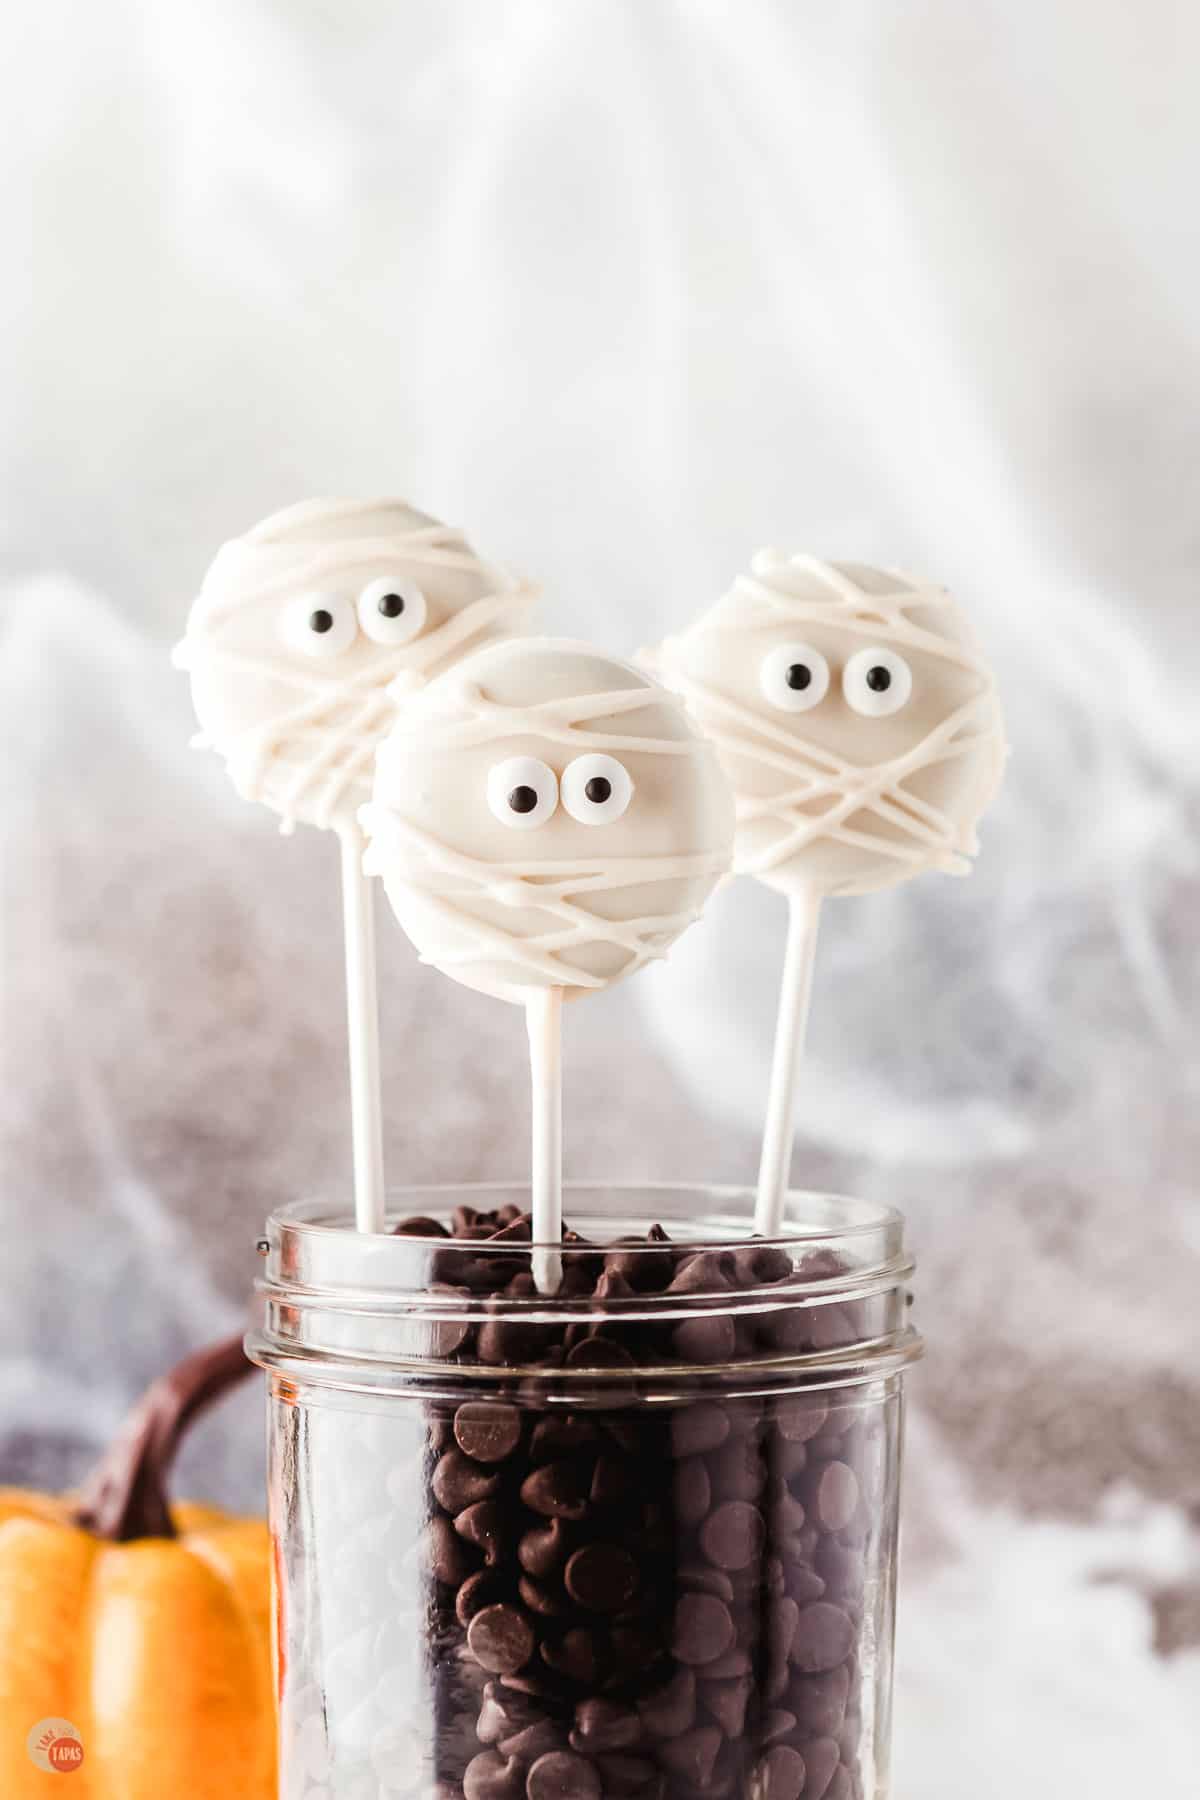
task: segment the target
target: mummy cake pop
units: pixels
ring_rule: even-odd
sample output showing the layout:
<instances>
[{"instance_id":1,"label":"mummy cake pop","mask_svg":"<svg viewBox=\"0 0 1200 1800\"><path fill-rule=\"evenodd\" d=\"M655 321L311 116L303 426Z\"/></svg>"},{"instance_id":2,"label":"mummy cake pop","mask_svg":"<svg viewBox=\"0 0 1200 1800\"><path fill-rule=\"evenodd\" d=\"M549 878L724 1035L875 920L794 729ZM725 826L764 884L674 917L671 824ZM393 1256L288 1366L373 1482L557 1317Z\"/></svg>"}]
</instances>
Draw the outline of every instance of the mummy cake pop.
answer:
<instances>
[{"instance_id":1,"label":"mummy cake pop","mask_svg":"<svg viewBox=\"0 0 1200 1800\"><path fill-rule=\"evenodd\" d=\"M1007 752L995 683L956 604L945 591L881 570L764 550L718 604L647 658L713 739L737 797L735 872L750 874L789 896L789 941L760 1176L758 1223L765 1232L778 1228L790 1154L796 1076L808 1005L818 910L823 897L867 893L931 870L965 875L977 850L976 823L999 785Z\"/></svg>"},{"instance_id":2,"label":"mummy cake pop","mask_svg":"<svg viewBox=\"0 0 1200 1800\"><path fill-rule=\"evenodd\" d=\"M222 754L239 795L275 810L288 833L297 821L337 831L341 846L346 948L356 1207L360 1229L383 1229L383 1192L373 911L362 863L363 842L356 812L370 795L375 751L402 697L482 643L519 628L536 598L536 590L481 561L460 534L397 500L316 499L280 511L222 547L205 578L173 660L189 672L201 733L196 742Z\"/></svg>"},{"instance_id":3,"label":"mummy cake pop","mask_svg":"<svg viewBox=\"0 0 1200 1800\"><path fill-rule=\"evenodd\" d=\"M526 1006L534 1075L534 1176L535 1274L543 1288L554 1288L561 1227L558 1034L560 1001L608 987L664 953L694 918L731 862L733 800L712 747L699 735L679 701L634 668L581 644L549 639L517 639L482 649L430 684L404 708L379 752L374 803L363 812L370 841L366 867L381 876L396 915L424 960L473 989Z\"/></svg>"},{"instance_id":4,"label":"mummy cake pop","mask_svg":"<svg viewBox=\"0 0 1200 1800\"><path fill-rule=\"evenodd\" d=\"M289 831L296 821L334 829L350 823L370 794L375 750L395 710L388 687L416 686L488 639L521 629L536 598L536 589L481 561L458 532L397 501L317 499L284 509L222 547L206 575L174 660L189 672L202 739L224 756L238 793L273 808Z\"/></svg>"}]
</instances>

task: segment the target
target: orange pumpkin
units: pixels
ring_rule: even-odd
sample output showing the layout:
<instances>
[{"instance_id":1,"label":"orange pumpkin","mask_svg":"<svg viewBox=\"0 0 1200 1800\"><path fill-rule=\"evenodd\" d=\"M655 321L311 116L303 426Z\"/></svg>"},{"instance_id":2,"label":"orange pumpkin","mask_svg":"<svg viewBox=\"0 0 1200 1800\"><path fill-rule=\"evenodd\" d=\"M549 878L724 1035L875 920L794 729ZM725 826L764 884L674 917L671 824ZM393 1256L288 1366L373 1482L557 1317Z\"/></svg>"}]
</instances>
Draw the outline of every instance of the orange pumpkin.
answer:
<instances>
[{"instance_id":1,"label":"orange pumpkin","mask_svg":"<svg viewBox=\"0 0 1200 1800\"><path fill-rule=\"evenodd\" d=\"M4 1800L44 1800L57 1795L93 1800L275 1800L276 1730L272 1681L268 1531L264 1521L235 1519L210 1506L166 1503L164 1481L181 1434L195 1414L239 1381L251 1369L236 1338L192 1357L153 1385L79 1497L64 1500L0 1487L0 1793ZM67 1720L77 1728L83 1756L64 1790L55 1772L36 1766L26 1747L31 1729L44 1720Z\"/></svg>"}]
</instances>

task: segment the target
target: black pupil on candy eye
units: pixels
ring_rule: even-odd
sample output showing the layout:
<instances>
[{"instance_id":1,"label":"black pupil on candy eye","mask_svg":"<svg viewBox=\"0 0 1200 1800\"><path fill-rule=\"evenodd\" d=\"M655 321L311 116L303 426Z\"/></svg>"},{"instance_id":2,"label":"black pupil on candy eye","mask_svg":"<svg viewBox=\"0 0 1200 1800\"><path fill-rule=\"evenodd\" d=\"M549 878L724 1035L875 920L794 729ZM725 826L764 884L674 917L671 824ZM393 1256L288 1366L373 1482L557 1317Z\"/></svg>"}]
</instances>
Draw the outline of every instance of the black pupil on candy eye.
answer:
<instances>
[{"instance_id":1,"label":"black pupil on candy eye","mask_svg":"<svg viewBox=\"0 0 1200 1800\"><path fill-rule=\"evenodd\" d=\"M803 691L810 686L812 679L812 673L809 667L803 663L796 663L789 666L786 673L786 681L789 688L798 691Z\"/></svg>"},{"instance_id":2,"label":"black pupil on candy eye","mask_svg":"<svg viewBox=\"0 0 1200 1800\"><path fill-rule=\"evenodd\" d=\"M591 778L586 784L584 791L587 799L597 805L602 804L610 798L612 791L612 784L606 777L599 776Z\"/></svg>"},{"instance_id":3,"label":"black pupil on candy eye","mask_svg":"<svg viewBox=\"0 0 1200 1800\"><path fill-rule=\"evenodd\" d=\"M886 692L890 687L892 680L891 672L884 666L876 665L869 669L866 675L867 686L874 692Z\"/></svg>"},{"instance_id":4,"label":"black pupil on candy eye","mask_svg":"<svg viewBox=\"0 0 1200 1800\"><path fill-rule=\"evenodd\" d=\"M312 631L322 635L332 629L334 622L333 616L327 609L317 609L310 615L309 624Z\"/></svg>"},{"instance_id":5,"label":"black pupil on candy eye","mask_svg":"<svg viewBox=\"0 0 1200 1800\"><path fill-rule=\"evenodd\" d=\"M538 796L536 791L533 787L526 785L519 785L508 794L508 804L511 810L519 814L527 814L533 811L538 803Z\"/></svg>"},{"instance_id":6,"label":"black pupil on candy eye","mask_svg":"<svg viewBox=\"0 0 1200 1800\"><path fill-rule=\"evenodd\" d=\"M380 598L378 605L378 610L382 616L391 619L401 616L405 609L404 597L396 593L388 593Z\"/></svg>"}]
</instances>

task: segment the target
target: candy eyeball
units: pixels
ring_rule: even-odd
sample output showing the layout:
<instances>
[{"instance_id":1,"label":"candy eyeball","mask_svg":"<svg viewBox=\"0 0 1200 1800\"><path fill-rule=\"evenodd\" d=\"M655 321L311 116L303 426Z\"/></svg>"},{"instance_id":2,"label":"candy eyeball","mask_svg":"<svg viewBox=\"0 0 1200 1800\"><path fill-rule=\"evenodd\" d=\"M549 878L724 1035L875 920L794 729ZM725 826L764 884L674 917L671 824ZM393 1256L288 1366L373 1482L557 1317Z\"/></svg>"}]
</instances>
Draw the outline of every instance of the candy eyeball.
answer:
<instances>
[{"instance_id":1,"label":"candy eyeball","mask_svg":"<svg viewBox=\"0 0 1200 1800\"><path fill-rule=\"evenodd\" d=\"M500 822L514 829L529 830L545 825L557 810L559 794L557 776L547 764L531 756L517 756L494 765L488 773L487 794L490 810Z\"/></svg>"},{"instance_id":2,"label":"candy eyeball","mask_svg":"<svg viewBox=\"0 0 1200 1800\"><path fill-rule=\"evenodd\" d=\"M290 648L314 659L334 658L350 647L357 635L357 616L354 606L345 598L334 594L314 592L297 596L288 603L280 618L281 636Z\"/></svg>"},{"instance_id":3,"label":"candy eyeball","mask_svg":"<svg viewBox=\"0 0 1200 1800\"><path fill-rule=\"evenodd\" d=\"M601 825L616 821L624 815L633 797L634 784L624 764L609 755L594 753L575 758L564 771L561 783L561 796L564 807L573 819L584 825Z\"/></svg>"},{"instance_id":4,"label":"candy eyeball","mask_svg":"<svg viewBox=\"0 0 1200 1800\"><path fill-rule=\"evenodd\" d=\"M763 660L760 670L760 686L765 697L776 709L791 713L803 713L819 705L828 692L830 677L828 662L821 652L801 641L776 646Z\"/></svg>"},{"instance_id":5,"label":"candy eyeball","mask_svg":"<svg viewBox=\"0 0 1200 1800\"><path fill-rule=\"evenodd\" d=\"M848 706L861 716L878 718L896 714L909 702L913 688L912 670L905 658L888 648L870 647L858 651L847 660L842 677L843 692Z\"/></svg>"},{"instance_id":6,"label":"candy eyeball","mask_svg":"<svg viewBox=\"0 0 1200 1800\"><path fill-rule=\"evenodd\" d=\"M415 581L405 576L378 578L367 585L359 596L357 604L358 619L365 634L374 643L386 646L403 646L419 635L426 622L428 611L425 595Z\"/></svg>"}]
</instances>

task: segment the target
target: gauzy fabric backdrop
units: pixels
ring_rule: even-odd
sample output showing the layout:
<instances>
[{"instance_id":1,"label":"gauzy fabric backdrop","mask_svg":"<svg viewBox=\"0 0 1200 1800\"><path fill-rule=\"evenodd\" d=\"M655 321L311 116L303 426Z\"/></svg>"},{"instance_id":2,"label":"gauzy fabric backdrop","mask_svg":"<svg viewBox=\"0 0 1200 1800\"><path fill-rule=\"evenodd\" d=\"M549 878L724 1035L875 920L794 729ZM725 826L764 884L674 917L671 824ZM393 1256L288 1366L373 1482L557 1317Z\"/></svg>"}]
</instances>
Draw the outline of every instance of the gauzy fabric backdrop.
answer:
<instances>
[{"instance_id":1,"label":"gauzy fabric backdrop","mask_svg":"<svg viewBox=\"0 0 1200 1800\"><path fill-rule=\"evenodd\" d=\"M999 669L1015 752L971 882L935 878L826 909L795 1165L798 1180L890 1198L910 1216L929 1359L913 1380L897 1720L899 1800L1193 1798L1200 1680L1200 1280L1197 908L1200 251L1194 221L1200 16L1167 0L914 0L914 4L371 3L367 0L39 0L11 17L0 94L3 139L0 721L4 834L1 1479L73 1480L151 1373L242 1317L260 1220L274 1200L346 1187L348 1154L335 846L313 831L282 842L268 813L238 803L216 758L189 753L190 701L166 654L216 545L277 506L314 493L405 495L545 585L544 625L628 653L709 605L763 542L896 565L938 578L961 595ZM782 903L747 882L728 888L666 966L568 1015L568 1172L746 1180L753 1174L784 925ZM520 1017L427 971L381 918L388 1168L395 1179L480 1177L524 1168L527 1096ZM250 1393L197 1434L183 1485L254 1506L261 1500L260 1402Z\"/></svg>"}]
</instances>

